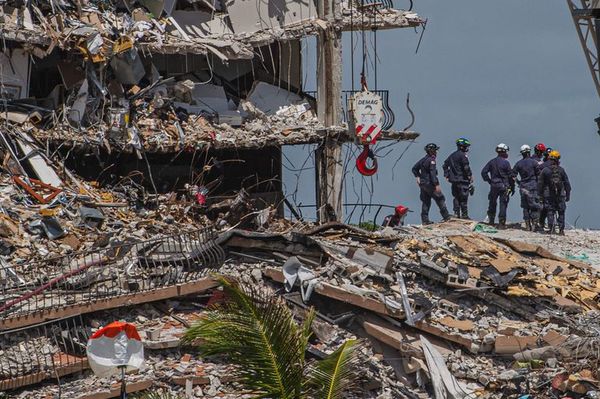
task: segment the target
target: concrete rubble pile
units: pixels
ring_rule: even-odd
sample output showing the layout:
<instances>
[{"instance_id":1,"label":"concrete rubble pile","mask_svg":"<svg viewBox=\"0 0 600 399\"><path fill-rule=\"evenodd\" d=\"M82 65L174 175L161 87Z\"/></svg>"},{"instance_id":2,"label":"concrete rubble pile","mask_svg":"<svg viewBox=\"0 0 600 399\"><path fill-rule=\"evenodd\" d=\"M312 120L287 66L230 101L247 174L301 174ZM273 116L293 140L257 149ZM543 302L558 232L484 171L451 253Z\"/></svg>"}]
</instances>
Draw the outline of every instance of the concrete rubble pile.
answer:
<instances>
[{"instance_id":1,"label":"concrete rubble pile","mask_svg":"<svg viewBox=\"0 0 600 399\"><path fill-rule=\"evenodd\" d=\"M195 397L243 397L241 387L230 376L231 366L220 359L202 359L178 343L183 333L211 304L223 298L210 272L233 276L243 284L259 284L283 296L300 321L310 305L318 312L309 354L318 358L335 349L348 338L362 338L367 342L361 354L365 368L362 397L413 398L445 394L449 397L500 397L534 395L538 397L595 397L598 387L597 363L600 340L599 306L600 282L597 269L587 263L551 252L520 234L521 242L503 232L497 235L474 232L475 223L456 221L430 227L410 227L370 232L346 224L293 224L272 217L242 230L226 223L209 235L187 237L199 226L215 224L205 216L187 214L167 195L154 199L155 203L128 202L119 188L98 189L72 175L63 181L60 203L41 205L21 186L4 176L2 192L3 218L2 331L0 335L0 387L15 397L54 397L60 389L63 398L112 397L118 394L118 381L93 377L85 359L85 341L95 329L116 319L131 321L141 330L147 354L147 369L128 377L132 391L159 389ZM184 227L191 231L179 233L179 247L172 248L168 238ZM96 218L82 218L78 206L102 211L82 213ZM56 238L59 227L66 233ZM67 261L78 267L64 268ZM98 258L90 258L91 248ZM99 257L100 268L93 267Z\"/></svg>"},{"instance_id":2,"label":"concrete rubble pile","mask_svg":"<svg viewBox=\"0 0 600 399\"><path fill-rule=\"evenodd\" d=\"M231 366L220 359L202 359L191 348L179 346L182 334L212 304L223 298L213 273L236 277L242 284L259 285L283 296L300 322L310 305L318 311L309 353L316 358L329 354L348 338L361 338L367 342L361 353L365 366L362 397L396 398L434 395L496 397L535 395L539 397L595 397L598 387L597 363L600 344L599 302L600 280L596 267L584 261L598 258L595 253L577 258L575 246L567 254L551 252L535 241L537 236L516 230L486 233L474 222L454 221L428 227L406 227L372 232L341 223L315 225L276 218L275 209L259 207L243 189L236 197L213 204L200 204L191 192L151 194L132 178L104 188L78 177L57 161L53 161L31 136L9 132L1 134L3 167L0 183L0 389L16 397L53 397L60 390L64 398L113 397L119 393L115 380L95 378L89 371L84 351L88 337L98 328L118 318L135 323L142 333L147 353L148 367L129 378L133 392L160 388L194 397L240 397L241 387L231 377ZM592 249L591 242L582 242L580 247ZM573 230L580 239L588 236Z\"/></svg>"}]
</instances>

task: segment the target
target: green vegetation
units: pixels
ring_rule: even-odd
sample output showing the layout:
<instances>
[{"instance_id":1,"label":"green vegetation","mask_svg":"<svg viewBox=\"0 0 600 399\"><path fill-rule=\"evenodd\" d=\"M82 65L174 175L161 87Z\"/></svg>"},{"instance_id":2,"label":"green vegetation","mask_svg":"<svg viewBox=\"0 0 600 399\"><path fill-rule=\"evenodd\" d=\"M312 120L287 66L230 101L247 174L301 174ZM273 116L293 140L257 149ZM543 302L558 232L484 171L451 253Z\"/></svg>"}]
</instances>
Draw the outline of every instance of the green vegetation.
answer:
<instances>
[{"instance_id":1,"label":"green vegetation","mask_svg":"<svg viewBox=\"0 0 600 399\"><path fill-rule=\"evenodd\" d=\"M188 329L183 339L188 345L199 341L198 349L203 356L224 356L233 364L237 365L235 373L241 384L258 398L299 399L308 398L319 398L334 399L341 398L343 393L356 388L359 365L356 348L358 344L355 340L346 341L340 348L322 361L307 361L305 355L311 333L311 326L315 316L314 310L309 311L303 324L299 325L294 321L292 313L280 297L270 292L253 287L243 288L234 280L222 277L221 281L226 295L226 300L208 311L204 318Z\"/></svg>"}]
</instances>

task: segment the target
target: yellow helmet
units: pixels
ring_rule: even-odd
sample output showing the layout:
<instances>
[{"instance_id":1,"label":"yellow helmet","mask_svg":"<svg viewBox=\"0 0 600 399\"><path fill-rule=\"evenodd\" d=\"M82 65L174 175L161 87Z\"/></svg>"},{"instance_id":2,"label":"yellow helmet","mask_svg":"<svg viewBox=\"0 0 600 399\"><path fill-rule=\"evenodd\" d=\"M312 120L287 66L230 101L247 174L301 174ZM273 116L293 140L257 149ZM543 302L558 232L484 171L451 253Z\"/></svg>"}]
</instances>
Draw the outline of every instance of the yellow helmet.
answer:
<instances>
[{"instance_id":1,"label":"yellow helmet","mask_svg":"<svg viewBox=\"0 0 600 399\"><path fill-rule=\"evenodd\" d=\"M553 150L549 153L548 158L551 159L558 160L562 157L561 156L558 150Z\"/></svg>"}]
</instances>

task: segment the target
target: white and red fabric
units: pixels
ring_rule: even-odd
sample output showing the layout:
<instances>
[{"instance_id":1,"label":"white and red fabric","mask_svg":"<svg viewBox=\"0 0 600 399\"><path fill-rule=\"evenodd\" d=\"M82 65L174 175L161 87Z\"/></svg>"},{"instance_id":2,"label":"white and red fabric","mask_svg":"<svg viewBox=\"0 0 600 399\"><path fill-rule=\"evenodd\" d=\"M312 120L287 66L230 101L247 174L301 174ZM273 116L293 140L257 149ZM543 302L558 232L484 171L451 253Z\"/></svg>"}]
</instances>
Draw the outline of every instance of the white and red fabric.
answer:
<instances>
[{"instance_id":1,"label":"white and red fabric","mask_svg":"<svg viewBox=\"0 0 600 399\"><path fill-rule=\"evenodd\" d=\"M87 355L89 364L94 374L100 377L107 377L120 373L122 367L126 367L127 372L135 370L142 369L144 360L143 344L135 326L129 323L117 321L110 324L100 329L93 334L88 341L87 348Z\"/></svg>"}]
</instances>

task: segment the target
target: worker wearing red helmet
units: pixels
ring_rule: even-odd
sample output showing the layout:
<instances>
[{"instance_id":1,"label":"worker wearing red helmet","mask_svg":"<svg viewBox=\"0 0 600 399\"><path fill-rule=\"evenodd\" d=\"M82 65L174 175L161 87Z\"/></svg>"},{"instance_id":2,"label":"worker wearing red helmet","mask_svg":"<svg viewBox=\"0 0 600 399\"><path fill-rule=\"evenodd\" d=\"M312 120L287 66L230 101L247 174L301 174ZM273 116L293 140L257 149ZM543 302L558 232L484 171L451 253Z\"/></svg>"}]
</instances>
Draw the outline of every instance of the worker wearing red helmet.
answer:
<instances>
[{"instance_id":1,"label":"worker wearing red helmet","mask_svg":"<svg viewBox=\"0 0 600 399\"><path fill-rule=\"evenodd\" d=\"M408 208L402 205L395 206L395 214L386 216L382 224L383 227L396 227L404 225L404 220L409 210Z\"/></svg>"},{"instance_id":2,"label":"worker wearing red helmet","mask_svg":"<svg viewBox=\"0 0 600 399\"><path fill-rule=\"evenodd\" d=\"M540 165L543 163L543 159L545 151L546 151L546 147L544 143L539 143L534 146L534 155L530 157L539 163L537 164Z\"/></svg>"}]
</instances>

